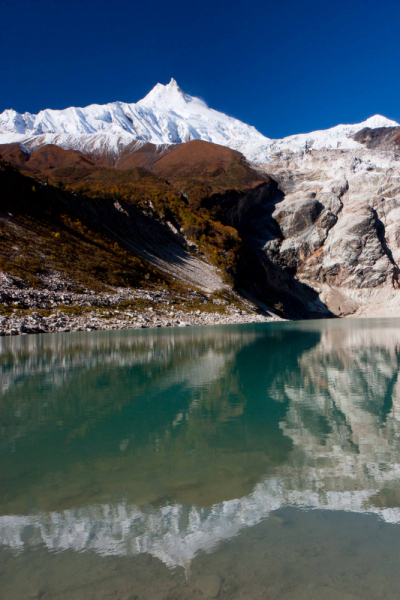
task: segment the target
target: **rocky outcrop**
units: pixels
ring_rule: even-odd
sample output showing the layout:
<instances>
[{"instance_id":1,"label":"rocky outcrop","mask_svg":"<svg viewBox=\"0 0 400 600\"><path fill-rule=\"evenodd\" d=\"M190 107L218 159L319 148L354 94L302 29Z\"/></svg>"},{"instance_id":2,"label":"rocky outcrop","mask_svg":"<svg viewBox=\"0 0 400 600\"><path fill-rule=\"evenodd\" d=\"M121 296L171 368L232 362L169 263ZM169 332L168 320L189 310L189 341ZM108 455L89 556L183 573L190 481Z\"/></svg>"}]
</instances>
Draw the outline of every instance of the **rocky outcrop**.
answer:
<instances>
[{"instance_id":1,"label":"rocky outcrop","mask_svg":"<svg viewBox=\"0 0 400 600\"><path fill-rule=\"evenodd\" d=\"M325 202L326 207L312 197L295 201L286 200L285 195L273 178L268 181L245 193L230 191L204 200L203 204L208 207L212 206L223 223L236 228L243 242L241 257L235 277L237 287L243 292L248 291L255 297L271 306L280 307L284 315L291 319L329 317L333 315L324 303L320 301L318 294L312 287L295 277L296 269L305 253L309 254L322 245L329 229L336 220L336 214L339 207L331 197Z\"/></svg>"},{"instance_id":2,"label":"rocky outcrop","mask_svg":"<svg viewBox=\"0 0 400 600\"><path fill-rule=\"evenodd\" d=\"M397 152L400 150L400 127L381 127L375 128L365 127L354 135L353 138L355 141L364 145L369 149L381 149L391 150Z\"/></svg>"},{"instance_id":3,"label":"rocky outcrop","mask_svg":"<svg viewBox=\"0 0 400 600\"><path fill-rule=\"evenodd\" d=\"M236 228L244 243L242 261L236 274L238 287L250 290L253 295L265 301L281 302L288 318L309 318L356 315L396 315L400 313L399 272L400 250L400 157L392 148L399 128L387 128L373 129L366 128L358 134L358 141L375 140L376 144L366 143L367 148L353 149L323 149L279 154L261 168L271 179L246 193L234 192L214 195L202 202L208 207L213 206L222 222ZM382 150L387 141L391 140L391 150Z\"/></svg>"},{"instance_id":4,"label":"rocky outcrop","mask_svg":"<svg viewBox=\"0 0 400 600\"><path fill-rule=\"evenodd\" d=\"M358 150L325 150L311 151L279 157L264 166L284 195L276 204L270 220L278 226L277 235L265 243L264 252L269 261L284 270L291 268L293 279L315 290L320 301L330 313L337 316L356 315L396 315L400 308L400 298L398 281L400 253L400 229L398 217L400 213L400 157L393 152L362 149Z\"/></svg>"}]
</instances>

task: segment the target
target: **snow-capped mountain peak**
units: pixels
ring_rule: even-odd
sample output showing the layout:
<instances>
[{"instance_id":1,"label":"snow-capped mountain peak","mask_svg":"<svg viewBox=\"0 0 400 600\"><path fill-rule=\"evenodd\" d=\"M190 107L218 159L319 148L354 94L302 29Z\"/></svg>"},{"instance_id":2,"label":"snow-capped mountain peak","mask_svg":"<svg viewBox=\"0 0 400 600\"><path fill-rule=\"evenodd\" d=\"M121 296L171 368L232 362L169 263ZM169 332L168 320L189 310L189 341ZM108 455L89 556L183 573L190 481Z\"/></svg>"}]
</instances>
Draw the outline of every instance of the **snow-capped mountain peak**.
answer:
<instances>
[{"instance_id":1,"label":"snow-capped mountain peak","mask_svg":"<svg viewBox=\"0 0 400 600\"><path fill-rule=\"evenodd\" d=\"M189 95L182 91L175 80L171 79L170 83L166 85L158 84L141 100L135 105L137 109L143 113L143 109L148 113L150 112L155 115L159 123L166 120L174 121L182 126L179 122L183 119L196 128L200 127L203 131L197 135L192 132L195 138L205 139L203 136L213 137L218 133L212 129L218 128L218 122L225 121L226 117L223 113L218 113L209 108L203 100ZM212 120L216 122L212 126L211 122ZM163 140L168 143L169 140Z\"/></svg>"},{"instance_id":2,"label":"snow-capped mountain peak","mask_svg":"<svg viewBox=\"0 0 400 600\"><path fill-rule=\"evenodd\" d=\"M72 107L62 110L43 109L37 115L26 113L21 114L12 109L6 110L0 114L0 144L15 142L23 143L29 148L34 148L47 144L55 144L67 149L80 150L87 153L118 153L133 142L159 144L178 144L198 139L229 147L243 153L249 161L261 163L268 161L270 155L280 151L297 152L310 149L357 148L361 146L350 137L365 127L373 128L399 126L394 122L378 114L357 125L339 125L330 129L290 136L279 140L272 140L264 136L253 127L208 107L202 99L188 95L179 86L174 78L166 85L158 83L143 99L136 103L115 102L104 105L93 104L84 108Z\"/></svg>"},{"instance_id":3,"label":"snow-capped mountain peak","mask_svg":"<svg viewBox=\"0 0 400 600\"><path fill-rule=\"evenodd\" d=\"M364 121L362 124L364 127L368 127L372 129L374 128L387 127L395 127L400 125L395 121L389 119L381 115L377 114Z\"/></svg>"},{"instance_id":4,"label":"snow-capped mountain peak","mask_svg":"<svg viewBox=\"0 0 400 600\"><path fill-rule=\"evenodd\" d=\"M206 104L201 100L184 93L177 83L175 79L172 78L170 82L166 85L158 83L144 98L137 103L137 106L164 108L173 108L180 104L186 104L194 102L196 105L200 105L207 109Z\"/></svg>"},{"instance_id":5,"label":"snow-capped mountain peak","mask_svg":"<svg viewBox=\"0 0 400 600\"><path fill-rule=\"evenodd\" d=\"M29 147L36 147L51 143L65 147L94 153L111 152L118 153L121 149L135 141L157 144L177 144L196 139L204 140L236 149L251 158L255 149L265 145L270 141L253 127L208 107L204 101L183 92L175 80L171 79L167 85L157 84L143 99L136 103L113 102L103 106L94 104L83 108L72 107L62 110L44 110L34 116L28 113L21 114L8 110L0 114L0 143L22 142Z\"/></svg>"}]
</instances>

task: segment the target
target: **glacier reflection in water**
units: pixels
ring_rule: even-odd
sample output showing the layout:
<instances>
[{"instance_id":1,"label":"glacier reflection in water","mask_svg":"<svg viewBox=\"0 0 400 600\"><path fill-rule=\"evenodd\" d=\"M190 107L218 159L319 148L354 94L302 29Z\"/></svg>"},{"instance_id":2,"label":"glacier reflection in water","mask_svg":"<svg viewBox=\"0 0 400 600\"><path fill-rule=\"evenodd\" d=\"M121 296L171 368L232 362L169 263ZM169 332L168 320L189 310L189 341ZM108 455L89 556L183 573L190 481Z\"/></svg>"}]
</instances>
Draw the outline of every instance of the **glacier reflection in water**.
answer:
<instances>
[{"instance_id":1,"label":"glacier reflection in water","mask_svg":"<svg viewBox=\"0 0 400 600\"><path fill-rule=\"evenodd\" d=\"M170 567L188 567L196 555L216 551L220 544L267 518L274 511L287 507L370 513L389 523L400 523L400 382L398 378L400 350L400 321L396 320L343 321L276 324L146 332L105 332L12 338L0 340L1 429L0 456L0 543L17 552L42 545L52 550L92 550L101 555L123 556L150 553Z\"/></svg>"}]
</instances>

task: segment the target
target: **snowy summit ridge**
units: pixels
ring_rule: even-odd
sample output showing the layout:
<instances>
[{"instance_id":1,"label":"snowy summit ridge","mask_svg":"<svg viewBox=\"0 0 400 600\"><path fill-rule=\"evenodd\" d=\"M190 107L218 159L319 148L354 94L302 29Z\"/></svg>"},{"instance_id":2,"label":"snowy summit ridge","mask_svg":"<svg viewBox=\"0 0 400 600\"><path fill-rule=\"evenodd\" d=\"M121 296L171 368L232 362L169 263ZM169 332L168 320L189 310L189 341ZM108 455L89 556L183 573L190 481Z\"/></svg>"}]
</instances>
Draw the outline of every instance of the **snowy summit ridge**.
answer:
<instances>
[{"instance_id":1,"label":"snowy summit ridge","mask_svg":"<svg viewBox=\"0 0 400 600\"><path fill-rule=\"evenodd\" d=\"M11 109L0 114L0 144L18 142L34 149L45 144L55 144L67 149L73 149L91 153L112 152L116 154L131 143L178 144L198 139L222 145L242 152L248 160L259 163L268 161L269 154L282 150L299 151L310 146L314 148L354 148L360 145L349 137L365 127L384 127L399 126L396 122L377 115L357 125L339 125L328 130L290 136L281 140L273 140L264 136L253 127L208 107L204 101L184 93L173 78L167 85L158 84L138 103L115 102L104 105L93 104L84 108L73 107L62 110L45 109L36 115L28 113L21 114Z\"/></svg>"}]
</instances>

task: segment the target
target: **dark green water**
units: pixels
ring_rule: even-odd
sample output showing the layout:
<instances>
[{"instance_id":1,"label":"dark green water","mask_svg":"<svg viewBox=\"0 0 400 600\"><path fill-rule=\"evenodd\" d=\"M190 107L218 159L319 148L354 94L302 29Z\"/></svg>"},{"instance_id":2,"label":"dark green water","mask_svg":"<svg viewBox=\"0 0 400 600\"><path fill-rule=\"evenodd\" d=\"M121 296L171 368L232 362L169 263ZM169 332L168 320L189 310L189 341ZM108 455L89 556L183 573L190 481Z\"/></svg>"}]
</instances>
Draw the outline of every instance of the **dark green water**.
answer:
<instances>
[{"instance_id":1,"label":"dark green water","mask_svg":"<svg viewBox=\"0 0 400 600\"><path fill-rule=\"evenodd\" d=\"M190 598L313 600L396 599L400 597L400 320L344 320L127 332L101 332L0 338L0 599L13 600L33 598L56 599L172 600Z\"/></svg>"}]
</instances>

